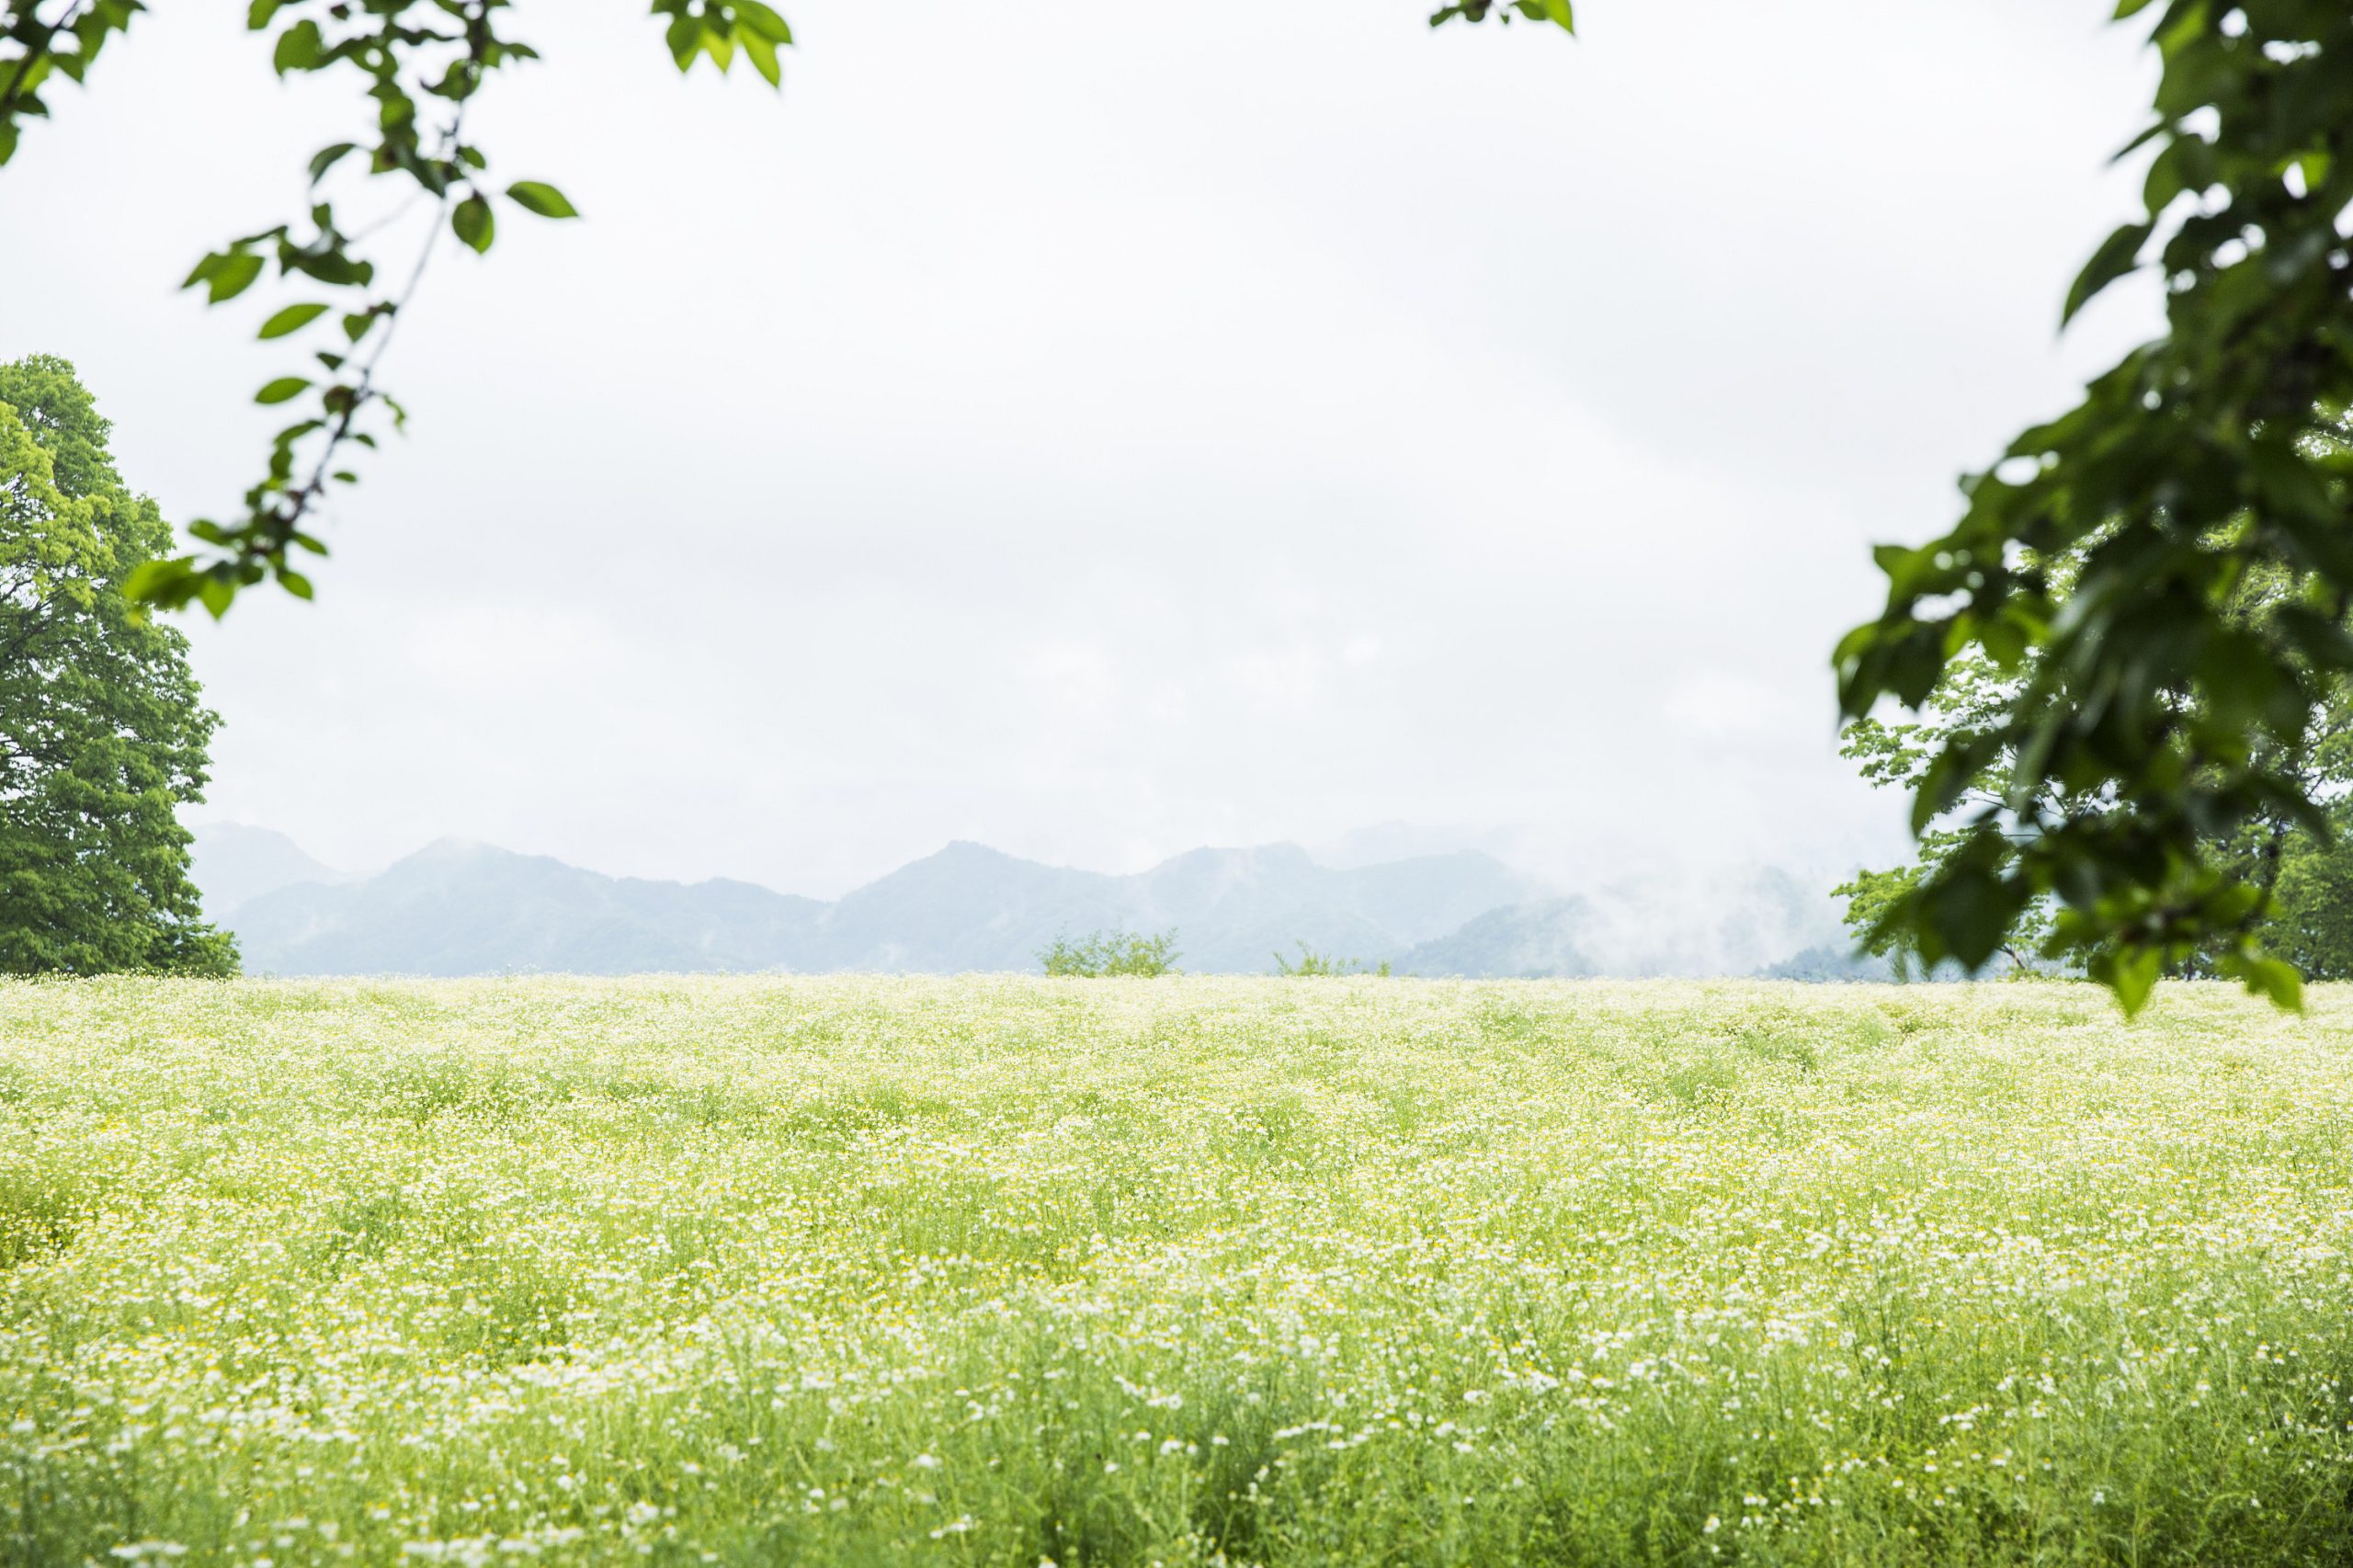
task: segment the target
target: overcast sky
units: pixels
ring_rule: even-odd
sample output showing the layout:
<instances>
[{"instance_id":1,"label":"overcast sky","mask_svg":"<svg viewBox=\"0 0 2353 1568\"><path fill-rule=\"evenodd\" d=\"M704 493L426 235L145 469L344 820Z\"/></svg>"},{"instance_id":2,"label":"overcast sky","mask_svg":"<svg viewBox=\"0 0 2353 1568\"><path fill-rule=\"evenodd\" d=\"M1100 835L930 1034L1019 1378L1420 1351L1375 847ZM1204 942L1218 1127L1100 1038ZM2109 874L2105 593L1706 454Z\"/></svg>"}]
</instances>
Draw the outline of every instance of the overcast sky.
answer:
<instances>
[{"instance_id":1,"label":"overcast sky","mask_svg":"<svg viewBox=\"0 0 2353 1568\"><path fill-rule=\"evenodd\" d=\"M749 75L678 77L637 6L523 5L513 15L547 60L496 82L474 121L501 176L554 180L588 216L559 226L506 214L489 259L444 250L387 366L415 420L335 506L313 607L256 592L220 628L193 624L199 672L222 717L207 816L280 827L331 864L372 867L442 835L483 839L620 874L746 879L829 895L961 836L1055 862L1126 870L1200 843L1315 842L1382 820L1518 829L1528 858L1568 882L1714 857L1831 866L1899 848L1898 803L1863 792L1836 756L1827 649L1879 602L1870 543L1927 537L1955 516L1954 481L2156 321L2153 293L2116 290L2061 341L2056 309L2076 265L2131 202L2106 156L2141 126L2154 66L2100 0L1592 0L1577 41L1537 27L1429 31L1414 0L888 7L821 0L786 7L800 38L779 97ZM0 357L42 349L73 358L112 417L123 471L177 518L231 513L274 424L244 400L295 354L246 341L280 293L208 312L173 285L205 248L295 212L308 151L346 133L357 101L342 85L280 85L229 6L159 6L0 173Z\"/></svg>"}]
</instances>

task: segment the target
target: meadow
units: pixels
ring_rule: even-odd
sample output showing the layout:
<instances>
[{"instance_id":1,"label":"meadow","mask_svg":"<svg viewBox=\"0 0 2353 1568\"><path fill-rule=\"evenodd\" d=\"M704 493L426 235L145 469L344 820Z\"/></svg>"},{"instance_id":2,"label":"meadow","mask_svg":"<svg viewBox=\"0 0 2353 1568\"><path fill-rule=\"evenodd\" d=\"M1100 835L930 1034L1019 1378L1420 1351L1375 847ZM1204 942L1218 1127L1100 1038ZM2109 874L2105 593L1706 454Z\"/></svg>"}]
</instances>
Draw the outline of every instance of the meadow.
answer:
<instances>
[{"instance_id":1,"label":"meadow","mask_svg":"<svg viewBox=\"0 0 2353 1568\"><path fill-rule=\"evenodd\" d=\"M2323 988L2301 1018L2213 987L2175 986L2129 1026L2101 992L2057 982L1915 988L1299 980L847 979L287 983L0 983L0 1563L821 1563L2302 1564L2353 1562L2353 994Z\"/></svg>"}]
</instances>

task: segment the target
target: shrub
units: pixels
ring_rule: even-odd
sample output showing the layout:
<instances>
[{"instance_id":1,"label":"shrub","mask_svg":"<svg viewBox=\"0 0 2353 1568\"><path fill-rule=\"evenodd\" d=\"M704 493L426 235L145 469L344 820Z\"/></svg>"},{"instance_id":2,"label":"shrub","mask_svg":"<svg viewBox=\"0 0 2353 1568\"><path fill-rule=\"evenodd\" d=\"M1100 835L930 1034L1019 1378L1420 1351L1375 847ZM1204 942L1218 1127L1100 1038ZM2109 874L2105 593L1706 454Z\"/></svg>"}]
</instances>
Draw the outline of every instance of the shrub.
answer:
<instances>
[{"instance_id":1,"label":"shrub","mask_svg":"<svg viewBox=\"0 0 2353 1568\"><path fill-rule=\"evenodd\" d=\"M1317 952L1303 940L1296 943L1300 956L1295 963L1288 960L1279 952L1274 955L1278 973L1287 977L1335 976L1355 974L1370 974L1385 978L1392 974L1389 960L1381 960L1375 966L1369 967L1358 960Z\"/></svg>"},{"instance_id":2,"label":"shrub","mask_svg":"<svg viewBox=\"0 0 2353 1568\"><path fill-rule=\"evenodd\" d=\"M1109 928L1077 940L1059 936L1037 955L1047 975L1093 978L1121 975L1154 977L1176 974L1176 930L1149 935Z\"/></svg>"}]
</instances>

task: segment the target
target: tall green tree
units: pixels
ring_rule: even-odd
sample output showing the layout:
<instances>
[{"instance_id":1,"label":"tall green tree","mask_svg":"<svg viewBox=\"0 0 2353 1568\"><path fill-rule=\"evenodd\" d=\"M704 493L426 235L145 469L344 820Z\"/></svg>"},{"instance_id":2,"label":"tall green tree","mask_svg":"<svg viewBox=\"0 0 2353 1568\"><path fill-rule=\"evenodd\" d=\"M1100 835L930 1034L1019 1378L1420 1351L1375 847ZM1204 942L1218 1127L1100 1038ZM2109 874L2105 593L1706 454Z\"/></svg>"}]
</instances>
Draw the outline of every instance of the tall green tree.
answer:
<instances>
[{"instance_id":1,"label":"tall green tree","mask_svg":"<svg viewBox=\"0 0 2353 1568\"><path fill-rule=\"evenodd\" d=\"M2335 814L2336 835L2331 841L2305 838L2291 845L2284 855L2274 894L2278 906L2274 944L2280 956L2310 979L2340 981L2353 979L2353 822L2341 808Z\"/></svg>"},{"instance_id":2,"label":"tall green tree","mask_svg":"<svg viewBox=\"0 0 2353 1568\"><path fill-rule=\"evenodd\" d=\"M108 450L108 426L66 361L40 355L0 366L0 973L136 971L227 975L237 969L233 938L203 923L177 807L200 801L216 716L202 707L183 637L124 597L125 578L173 543L154 501L127 490Z\"/></svg>"}]
</instances>

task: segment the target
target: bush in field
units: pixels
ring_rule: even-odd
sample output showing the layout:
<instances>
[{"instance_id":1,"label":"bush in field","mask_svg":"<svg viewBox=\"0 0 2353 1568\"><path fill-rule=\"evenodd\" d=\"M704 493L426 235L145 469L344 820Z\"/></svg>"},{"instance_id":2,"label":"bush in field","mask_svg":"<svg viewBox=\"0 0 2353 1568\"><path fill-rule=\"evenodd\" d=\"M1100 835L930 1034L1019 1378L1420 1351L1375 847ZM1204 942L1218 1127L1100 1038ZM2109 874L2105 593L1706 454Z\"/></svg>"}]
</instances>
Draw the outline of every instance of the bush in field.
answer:
<instances>
[{"instance_id":1,"label":"bush in field","mask_svg":"<svg viewBox=\"0 0 2353 1568\"><path fill-rule=\"evenodd\" d=\"M1388 960L1369 967L1358 960L1318 952L1303 940L1296 943L1300 954L1296 961L1287 960L1279 951L1273 955L1279 974L1288 977L1337 976L1354 974L1370 974L1384 978L1392 973Z\"/></svg>"},{"instance_id":2,"label":"bush in field","mask_svg":"<svg viewBox=\"0 0 2353 1568\"><path fill-rule=\"evenodd\" d=\"M1077 940L1059 936L1037 955L1047 975L1095 978L1121 975L1153 977L1176 974L1176 930L1149 935L1108 928Z\"/></svg>"}]
</instances>

